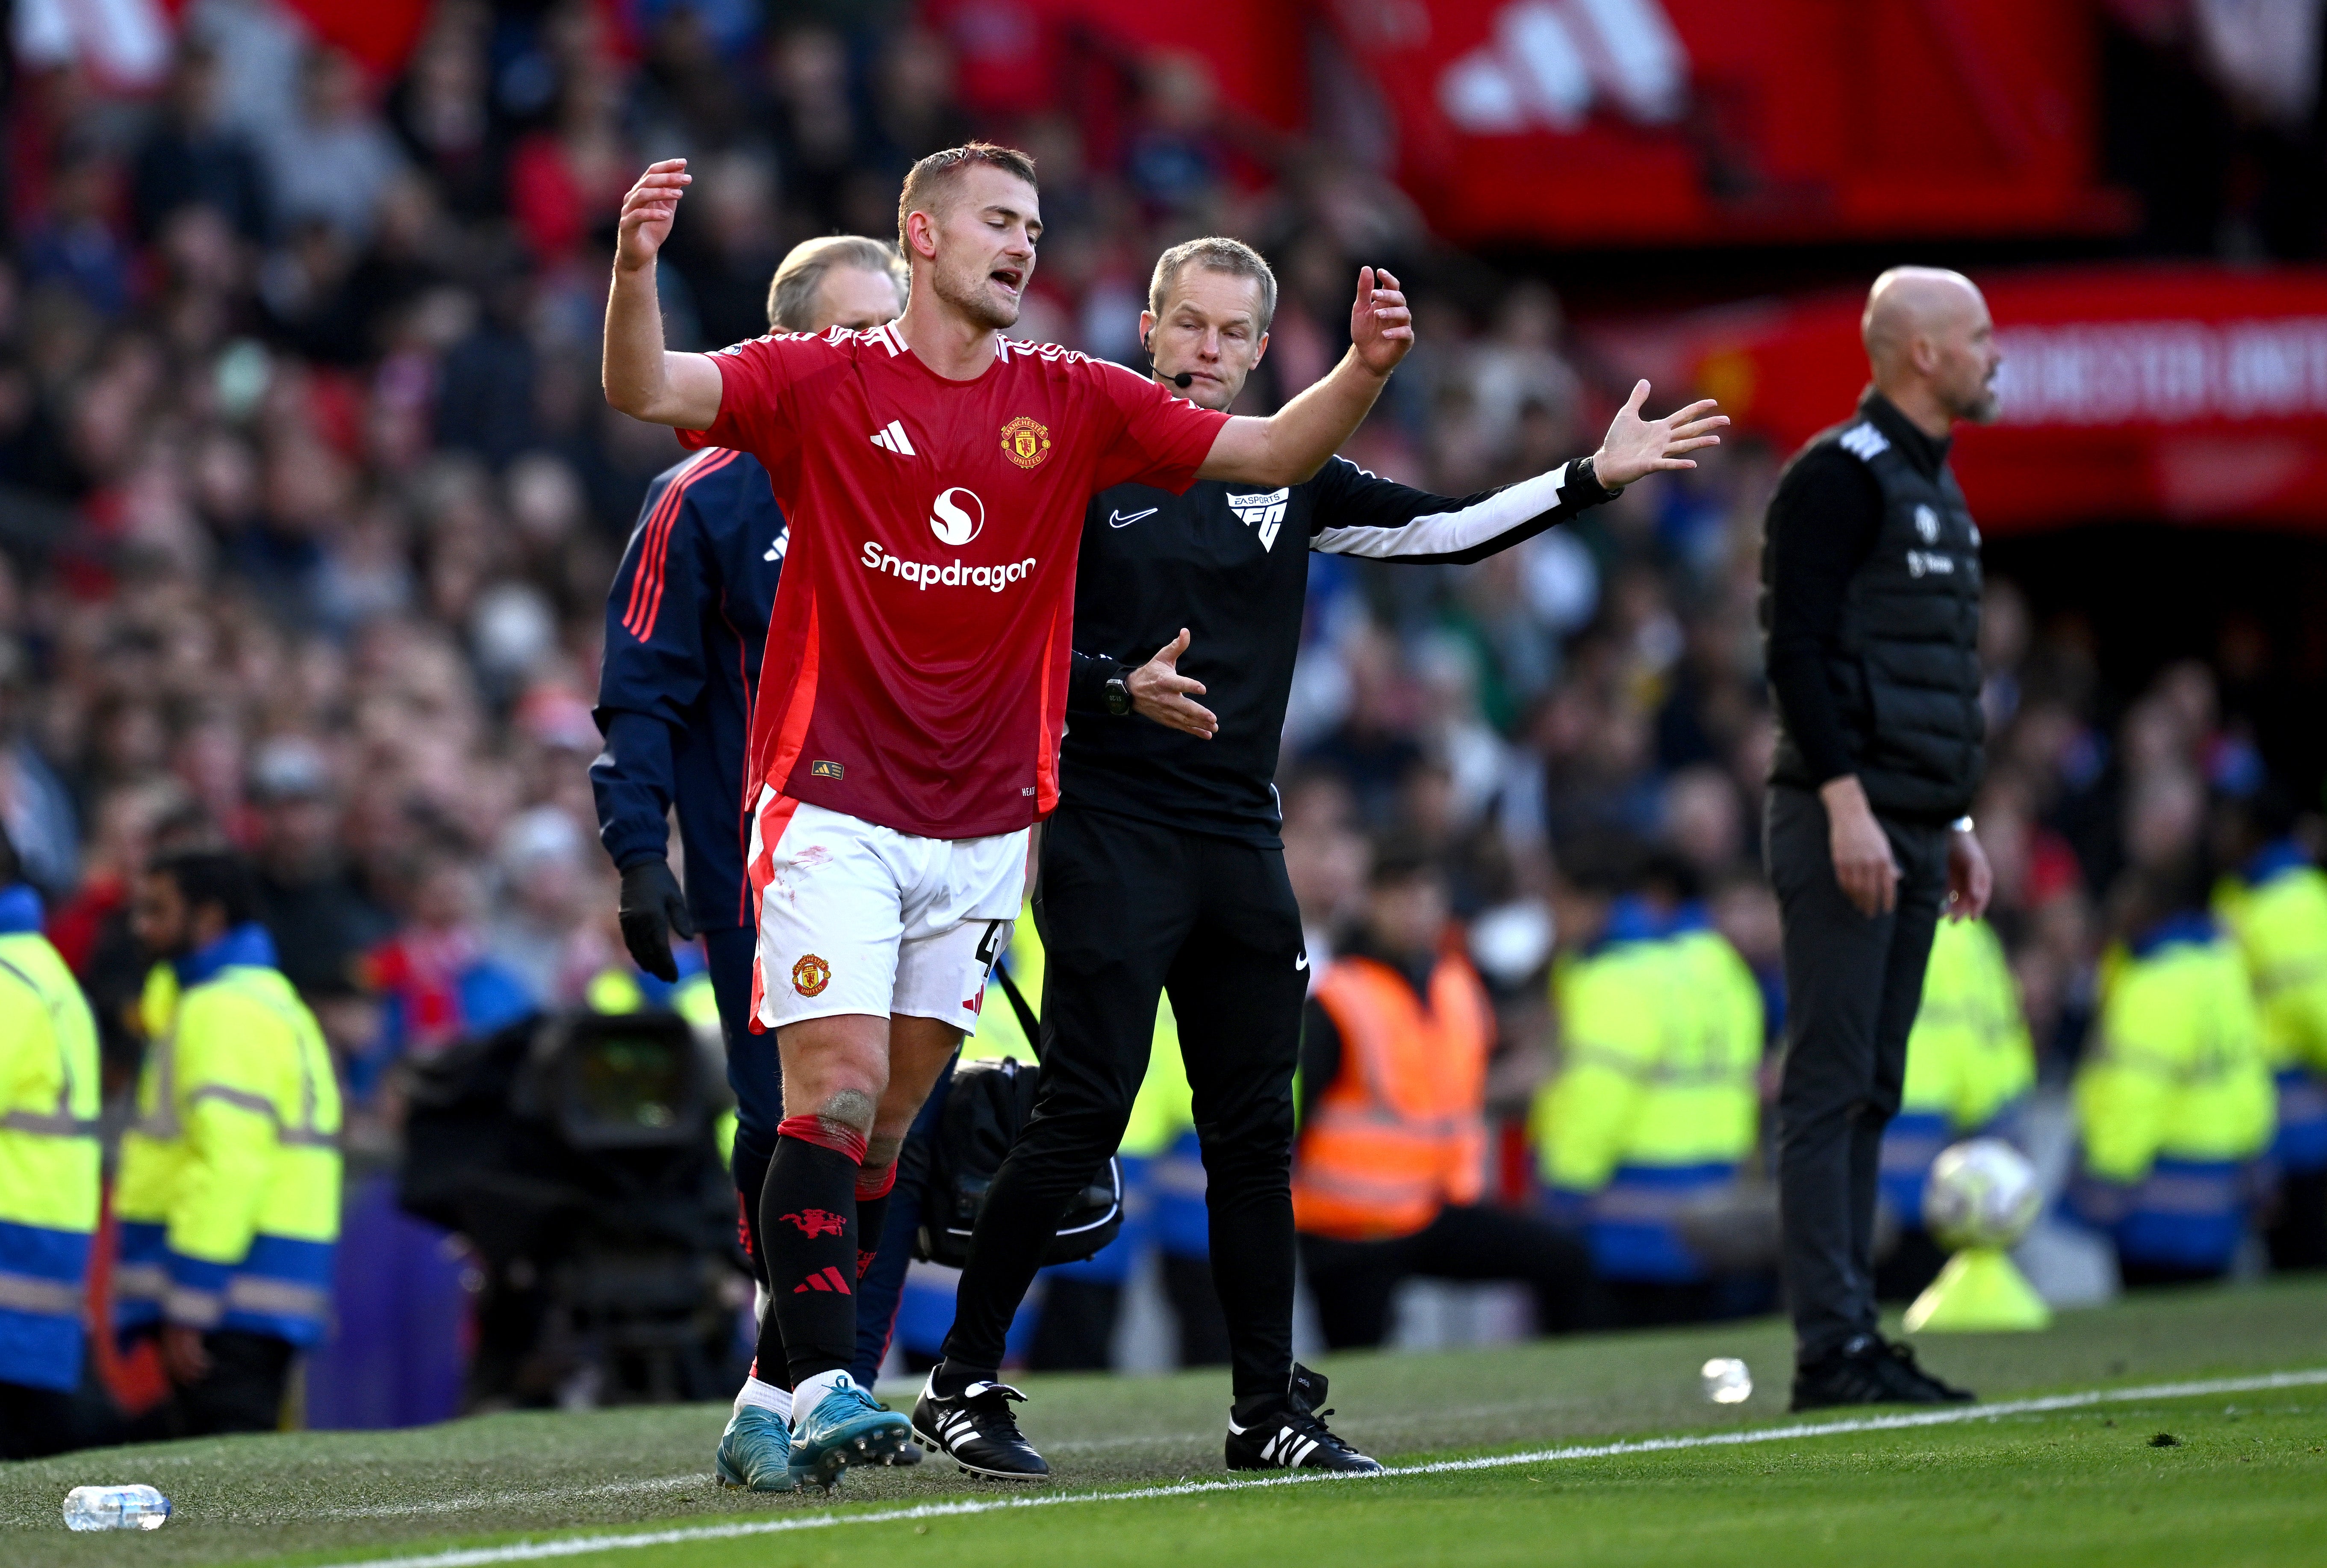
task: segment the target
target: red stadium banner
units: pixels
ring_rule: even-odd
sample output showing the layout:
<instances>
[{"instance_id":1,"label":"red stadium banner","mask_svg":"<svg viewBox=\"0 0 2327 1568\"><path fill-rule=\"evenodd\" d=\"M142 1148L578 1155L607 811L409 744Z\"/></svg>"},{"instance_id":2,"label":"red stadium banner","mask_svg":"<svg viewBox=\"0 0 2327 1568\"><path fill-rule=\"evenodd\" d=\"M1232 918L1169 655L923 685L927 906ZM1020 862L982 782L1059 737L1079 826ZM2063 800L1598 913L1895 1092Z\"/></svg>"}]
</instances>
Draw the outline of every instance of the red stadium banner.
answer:
<instances>
[{"instance_id":1,"label":"red stadium banner","mask_svg":"<svg viewBox=\"0 0 2327 1568\"><path fill-rule=\"evenodd\" d=\"M1980 275L2005 358L1997 382L2004 411L1995 425L1960 431L1954 462L1979 522L1990 531L2029 530L2093 519L2145 518L2242 523L2327 530L2327 267L2261 270L2126 265ZM1867 376L1857 329L1863 296L1854 294L1708 314L1683 323L1677 361L1741 423L1788 448L1847 415Z\"/></svg>"},{"instance_id":2,"label":"red stadium banner","mask_svg":"<svg viewBox=\"0 0 2327 1568\"><path fill-rule=\"evenodd\" d=\"M1328 15L1392 111L1404 183L1448 238L1599 246L1937 235L2111 232L2128 225L2130 204L2096 183L2093 8L2077 0L1327 0Z\"/></svg>"}]
</instances>

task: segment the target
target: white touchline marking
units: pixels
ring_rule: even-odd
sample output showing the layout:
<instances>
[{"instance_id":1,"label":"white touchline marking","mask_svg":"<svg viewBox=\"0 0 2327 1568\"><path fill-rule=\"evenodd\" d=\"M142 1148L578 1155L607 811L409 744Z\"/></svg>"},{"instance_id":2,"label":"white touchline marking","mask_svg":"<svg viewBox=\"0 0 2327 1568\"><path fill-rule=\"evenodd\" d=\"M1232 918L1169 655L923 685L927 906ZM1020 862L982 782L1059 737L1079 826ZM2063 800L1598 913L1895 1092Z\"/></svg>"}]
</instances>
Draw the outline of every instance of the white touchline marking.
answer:
<instances>
[{"instance_id":1,"label":"white touchline marking","mask_svg":"<svg viewBox=\"0 0 2327 1568\"><path fill-rule=\"evenodd\" d=\"M1387 1468L1377 1476L1312 1471L1233 1480L1190 1481L1120 1491L1037 1494L1023 1497L927 1504L858 1513L828 1513L621 1534L570 1537L398 1557L350 1559L330 1568L464 1568L855 1525L906 1522L1028 1508L1155 1499L1273 1487L1328 1482L1351 1484L1390 1478L1445 1474L1544 1463L1792 1441L1805 1438L1938 1426L2099 1405L2327 1385L2327 1367L2301 1371L2077 1393L1882 1416L1550 1449Z\"/></svg>"}]
</instances>

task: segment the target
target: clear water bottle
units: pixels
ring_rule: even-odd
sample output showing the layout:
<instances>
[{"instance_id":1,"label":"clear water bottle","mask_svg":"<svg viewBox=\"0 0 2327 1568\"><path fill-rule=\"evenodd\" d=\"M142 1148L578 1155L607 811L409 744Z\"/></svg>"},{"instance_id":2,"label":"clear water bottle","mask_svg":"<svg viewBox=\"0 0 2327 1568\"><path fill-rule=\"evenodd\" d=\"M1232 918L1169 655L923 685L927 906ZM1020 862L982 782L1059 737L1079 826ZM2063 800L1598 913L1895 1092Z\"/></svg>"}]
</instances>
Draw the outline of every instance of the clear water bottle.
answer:
<instances>
[{"instance_id":1,"label":"clear water bottle","mask_svg":"<svg viewBox=\"0 0 2327 1568\"><path fill-rule=\"evenodd\" d=\"M1704 1395L1710 1402L1724 1405L1741 1404L1751 1396L1753 1386L1749 1368L1743 1360L1733 1358L1715 1358L1704 1363L1701 1372Z\"/></svg>"},{"instance_id":2,"label":"clear water bottle","mask_svg":"<svg viewBox=\"0 0 2327 1568\"><path fill-rule=\"evenodd\" d=\"M84 1486L72 1489L63 1505L63 1519L70 1529L76 1531L121 1529L154 1530L168 1521L172 1508L171 1500L151 1486L139 1484L110 1487Z\"/></svg>"}]
</instances>

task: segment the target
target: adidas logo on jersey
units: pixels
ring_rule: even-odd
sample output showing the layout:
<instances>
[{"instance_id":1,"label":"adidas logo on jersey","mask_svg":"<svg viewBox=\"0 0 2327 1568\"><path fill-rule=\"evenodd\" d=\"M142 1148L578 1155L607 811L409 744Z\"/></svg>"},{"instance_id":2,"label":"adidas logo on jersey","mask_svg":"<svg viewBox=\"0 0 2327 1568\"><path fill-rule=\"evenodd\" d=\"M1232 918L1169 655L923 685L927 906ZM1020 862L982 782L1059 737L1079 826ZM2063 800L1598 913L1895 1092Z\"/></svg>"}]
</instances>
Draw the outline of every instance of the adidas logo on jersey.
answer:
<instances>
[{"instance_id":1,"label":"adidas logo on jersey","mask_svg":"<svg viewBox=\"0 0 2327 1568\"><path fill-rule=\"evenodd\" d=\"M876 446L901 455L911 456L918 455L900 421L893 420L870 437L871 443Z\"/></svg>"}]
</instances>

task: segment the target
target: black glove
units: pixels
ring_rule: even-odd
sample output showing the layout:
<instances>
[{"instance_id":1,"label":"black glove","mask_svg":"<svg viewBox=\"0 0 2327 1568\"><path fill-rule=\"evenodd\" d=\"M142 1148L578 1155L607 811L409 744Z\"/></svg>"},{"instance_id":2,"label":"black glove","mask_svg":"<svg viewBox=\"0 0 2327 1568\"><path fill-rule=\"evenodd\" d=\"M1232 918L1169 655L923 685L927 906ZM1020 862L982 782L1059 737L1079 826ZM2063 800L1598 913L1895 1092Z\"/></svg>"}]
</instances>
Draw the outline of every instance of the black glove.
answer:
<instances>
[{"instance_id":1,"label":"black glove","mask_svg":"<svg viewBox=\"0 0 2327 1568\"><path fill-rule=\"evenodd\" d=\"M638 862L621 872L619 910L621 929L629 951L642 970L667 982L676 983L678 972L671 950L671 935L690 941L696 934L679 884L664 859Z\"/></svg>"}]
</instances>

